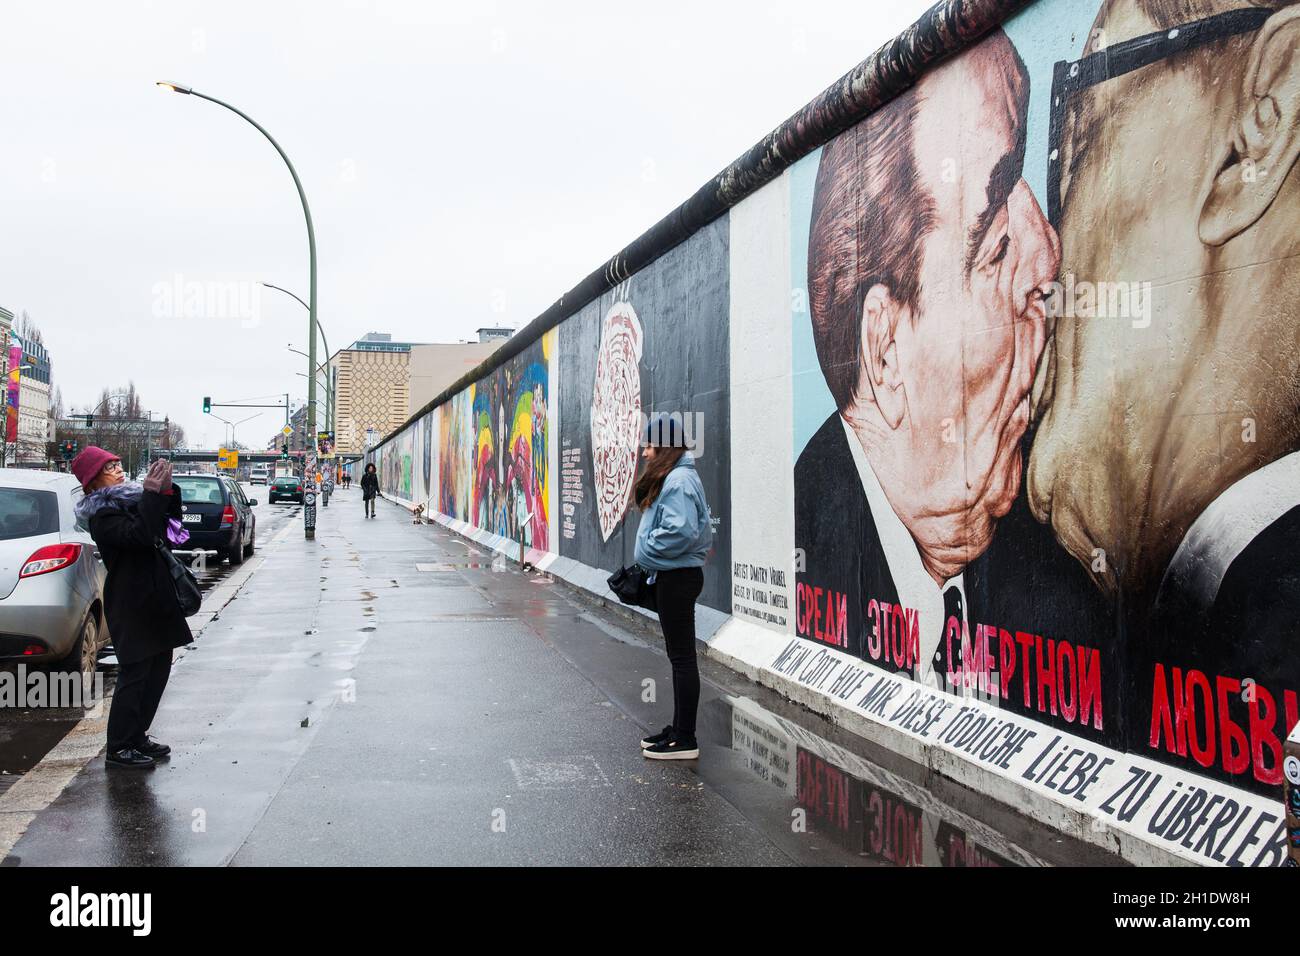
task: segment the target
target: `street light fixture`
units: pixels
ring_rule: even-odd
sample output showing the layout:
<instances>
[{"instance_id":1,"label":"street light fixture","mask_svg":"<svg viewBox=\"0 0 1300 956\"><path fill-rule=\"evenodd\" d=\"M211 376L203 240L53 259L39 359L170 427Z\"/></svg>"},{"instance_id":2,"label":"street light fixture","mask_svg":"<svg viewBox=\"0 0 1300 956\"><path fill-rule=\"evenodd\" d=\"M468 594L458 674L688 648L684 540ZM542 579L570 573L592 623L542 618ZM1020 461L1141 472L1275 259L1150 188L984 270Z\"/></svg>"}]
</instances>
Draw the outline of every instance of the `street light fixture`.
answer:
<instances>
[{"instance_id":1,"label":"street light fixture","mask_svg":"<svg viewBox=\"0 0 1300 956\"><path fill-rule=\"evenodd\" d=\"M297 294L285 288L269 283L263 281L259 283L265 287L284 293L290 296L306 309L311 308ZM327 354L327 360L330 351L328 347L327 338L323 329L323 325L317 319L317 328L319 332Z\"/></svg>"},{"instance_id":2,"label":"street light fixture","mask_svg":"<svg viewBox=\"0 0 1300 956\"><path fill-rule=\"evenodd\" d=\"M235 443L235 430L238 426L261 416L263 413L259 412L254 415L236 422L232 422L228 420L209 412L209 416L225 423L229 430L227 438L223 439L226 443L228 447L233 447Z\"/></svg>"},{"instance_id":3,"label":"street light fixture","mask_svg":"<svg viewBox=\"0 0 1300 956\"><path fill-rule=\"evenodd\" d=\"M331 370L327 366L317 364L317 371L323 373L325 377L326 401L326 431L334 431L334 388ZM308 358L307 353L300 351L290 344L286 347L290 351Z\"/></svg>"},{"instance_id":4,"label":"street light fixture","mask_svg":"<svg viewBox=\"0 0 1300 956\"><path fill-rule=\"evenodd\" d=\"M280 293L287 295L304 308L308 308L307 303L297 294L282 286L274 285L270 282L263 282L263 285ZM325 431L334 432L334 399L330 398L329 405L325 407ZM321 332L321 342L325 347L325 363L330 361L329 339L325 337L325 327L317 318L315 327ZM334 368L325 373L326 388L332 396L334 392ZM317 365L317 368L325 369L325 365ZM303 355L304 351L297 354Z\"/></svg>"},{"instance_id":5,"label":"street light fixture","mask_svg":"<svg viewBox=\"0 0 1300 956\"><path fill-rule=\"evenodd\" d=\"M314 437L316 429L315 400L316 382L314 371L316 366L317 308L317 260L315 236L309 204L297 172L286 153L268 131L245 113L228 103L196 91L189 87L166 81L158 81L157 85L181 94L194 96L216 104L236 114L258 130L275 148L291 174L303 208L309 243L310 277L308 310L309 314L308 399L306 426L309 434ZM315 500L316 488L314 483L315 463L315 448L313 442L307 449L308 474L305 480L303 513L305 539L314 539L315 525Z\"/></svg>"},{"instance_id":6,"label":"street light fixture","mask_svg":"<svg viewBox=\"0 0 1300 956\"><path fill-rule=\"evenodd\" d=\"M228 420L211 412L207 412L208 416L220 421L222 421L226 427L225 431L223 431L223 445L226 445L229 441L230 430L229 430L232 423Z\"/></svg>"}]
</instances>

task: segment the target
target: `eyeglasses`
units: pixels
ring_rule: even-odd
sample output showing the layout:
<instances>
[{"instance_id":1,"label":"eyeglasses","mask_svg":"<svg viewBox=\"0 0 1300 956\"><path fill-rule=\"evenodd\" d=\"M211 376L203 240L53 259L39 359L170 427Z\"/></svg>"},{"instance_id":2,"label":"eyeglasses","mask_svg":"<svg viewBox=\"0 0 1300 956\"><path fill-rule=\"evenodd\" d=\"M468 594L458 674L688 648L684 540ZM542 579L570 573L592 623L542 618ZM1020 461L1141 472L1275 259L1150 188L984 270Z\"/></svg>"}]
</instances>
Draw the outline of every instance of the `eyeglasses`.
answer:
<instances>
[{"instance_id":1,"label":"eyeglasses","mask_svg":"<svg viewBox=\"0 0 1300 956\"><path fill-rule=\"evenodd\" d=\"M120 461L113 461L108 463L103 467L102 471L115 471L122 472L124 469Z\"/></svg>"},{"instance_id":2,"label":"eyeglasses","mask_svg":"<svg viewBox=\"0 0 1300 956\"><path fill-rule=\"evenodd\" d=\"M1074 61L1058 61L1054 67L1049 124L1047 194L1049 220L1056 229L1060 229L1061 201L1060 191L1061 177L1060 147L1067 104L1072 95L1108 80L1119 77L1166 58L1230 37L1253 32L1261 28L1273 13L1270 9L1250 7L1230 11L1119 43Z\"/></svg>"}]
</instances>

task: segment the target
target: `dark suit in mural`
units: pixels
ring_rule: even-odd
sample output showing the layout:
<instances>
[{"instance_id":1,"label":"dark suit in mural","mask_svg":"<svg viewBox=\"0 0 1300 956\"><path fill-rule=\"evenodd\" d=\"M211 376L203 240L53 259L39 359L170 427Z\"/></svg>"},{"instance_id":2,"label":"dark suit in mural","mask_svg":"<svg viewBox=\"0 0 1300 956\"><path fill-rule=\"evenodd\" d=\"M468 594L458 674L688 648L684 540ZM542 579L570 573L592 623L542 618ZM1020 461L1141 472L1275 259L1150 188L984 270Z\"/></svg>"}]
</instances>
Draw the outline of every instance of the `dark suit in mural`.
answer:
<instances>
[{"instance_id":1,"label":"dark suit in mural","mask_svg":"<svg viewBox=\"0 0 1300 956\"><path fill-rule=\"evenodd\" d=\"M815 590L806 601L799 621L802 635L863 657L867 646L865 606L867 598L898 605L898 595L885 554L838 415L831 415L809 442L795 467L795 513L796 547L804 565L797 577ZM827 501L835 501L835 508L826 507ZM840 600L852 594L854 600Z\"/></svg>"},{"instance_id":2,"label":"dark suit in mural","mask_svg":"<svg viewBox=\"0 0 1300 956\"><path fill-rule=\"evenodd\" d=\"M1281 2L1255 8L1230 0L1175 4L1144 0L1116 0L1103 6L1081 60L1057 65L1049 162L1049 204L1063 240L1061 317L1056 321L1028 474L1030 504L1113 604L1125 666L1130 750L1265 791L1281 781L1281 742L1296 719L1300 671L1293 651L1300 592L1296 553L1300 524L1300 332L1294 262L1300 251L1300 184L1293 168L1300 148L1300 4ZM1100 307L1099 282L1127 284L1142 307L1121 315Z\"/></svg>"}]
</instances>

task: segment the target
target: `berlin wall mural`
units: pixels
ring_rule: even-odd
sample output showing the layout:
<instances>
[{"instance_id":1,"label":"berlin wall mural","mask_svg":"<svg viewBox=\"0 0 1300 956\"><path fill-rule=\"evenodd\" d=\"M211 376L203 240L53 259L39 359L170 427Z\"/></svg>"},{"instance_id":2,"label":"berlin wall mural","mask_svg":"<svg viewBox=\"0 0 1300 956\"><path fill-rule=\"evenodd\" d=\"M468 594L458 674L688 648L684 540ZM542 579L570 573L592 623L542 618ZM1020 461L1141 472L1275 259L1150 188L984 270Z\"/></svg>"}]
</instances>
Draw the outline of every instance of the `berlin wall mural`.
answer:
<instances>
[{"instance_id":1,"label":"berlin wall mural","mask_svg":"<svg viewBox=\"0 0 1300 956\"><path fill-rule=\"evenodd\" d=\"M1135 2L1038 4L794 167L789 174L793 366L794 632L952 694L981 697L1008 712L1250 788L1266 790L1282 780L1281 742L1297 718L1294 614L1300 606L1300 478L1297 395L1296 255L1294 158L1254 116L1257 98L1298 95L1300 10L1291 5ZM1041 55L1072 35L1092 39L1051 63ZM1251 180L1251 158L1273 162L1267 187ZM1233 81L1217 103L1205 93L1226 76ZM1190 25L1169 17L1193 9L1203 15Z\"/></svg>"},{"instance_id":2,"label":"berlin wall mural","mask_svg":"<svg viewBox=\"0 0 1300 956\"><path fill-rule=\"evenodd\" d=\"M706 564L702 604L722 611L730 608L729 542L730 454L728 391L728 224L725 218L714 221L644 270L558 326L561 371L560 418L562 488L558 553L587 565L612 570L631 563L640 514L632 500L632 488L640 463L639 438L645 416L656 412L679 413L712 514L716 544Z\"/></svg>"},{"instance_id":3,"label":"berlin wall mural","mask_svg":"<svg viewBox=\"0 0 1300 956\"><path fill-rule=\"evenodd\" d=\"M544 551L550 546L552 468L549 455L548 366L556 336L552 333L448 402L420 417L373 452L384 494L469 523Z\"/></svg>"},{"instance_id":4,"label":"berlin wall mural","mask_svg":"<svg viewBox=\"0 0 1300 956\"><path fill-rule=\"evenodd\" d=\"M470 409L471 429L467 436L472 459L469 505L472 524L541 550L548 550L550 541L547 391L548 385L547 358L556 337L550 334L475 386Z\"/></svg>"},{"instance_id":5,"label":"berlin wall mural","mask_svg":"<svg viewBox=\"0 0 1300 956\"><path fill-rule=\"evenodd\" d=\"M1024 504L1022 482L1032 386L1045 349L1053 290L1060 267L1060 240L1024 176L1031 76L1010 40L999 31L825 147L792 171L792 214L799 227L798 252L807 295L794 332L811 351L819 374L801 375L794 392L796 419L805 430L794 469L797 634L909 675L921 685L996 700L999 705L1116 745L1122 744L1122 662L1109 635L1115 628L1107 603Z\"/></svg>"},{"instance_id":6,"label":"berlin wall mural","mask_svg":"<svg viewBox=\"0 0 1300 956\"><path fill-rule=\"evenodd\" d=\"M436 503L433 510L596 569L630 564L639 514L630 501L642 415L679 410L703 444L696 456L716 526L701 602L777 643L760 666L987 764L990 769L1212 863L1280 864L1284 823L1251 795L1273 796L1283 777L1282 742L1300 714L1295 618L1300 609L1300 269L1300 173L1300 4L1194 0L1039 0L919 78L903 93L811 151L649 264L580 304L541 339L378 449L385 494Z\"/></svg>"}]
</instances>

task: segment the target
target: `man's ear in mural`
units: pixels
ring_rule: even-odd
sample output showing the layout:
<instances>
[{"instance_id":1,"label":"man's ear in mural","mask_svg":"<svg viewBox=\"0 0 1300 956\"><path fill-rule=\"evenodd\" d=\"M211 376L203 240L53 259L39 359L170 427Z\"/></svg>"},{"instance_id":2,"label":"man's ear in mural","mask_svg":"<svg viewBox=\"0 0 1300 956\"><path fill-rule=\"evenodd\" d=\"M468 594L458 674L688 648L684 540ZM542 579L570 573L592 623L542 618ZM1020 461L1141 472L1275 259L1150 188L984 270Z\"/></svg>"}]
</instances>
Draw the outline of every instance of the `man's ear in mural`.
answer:
<instances>
[{"instance_id":1,"label":"man's ear in mural","mask_svg":"<svg viewBox=\"0 0 1300 956\"><path fill-rule=\"evenodd\" d=\"M861 312L862 369L873 400L886 424L892 429L897 429L905 417L907 401L899 364L896 337L897 324L904 311L884 284L876 284L871 287L864 296Z\"/></svg>"},{"instance_id":2,"label":"man's ear in mural","mask_svg":"<svg viewBox=\"0 0 1300 956\"><path fill-rule=\"evenodd\" d=\"M1198 227L1200 240L1209 245L1222 245L1254 224L1269 209L1300 154L1300 4L1278 12L1267 21L1254 40L1243 77L1239 112L1227 134L1227 139L1214 159L1213 175L1202 204Z\"/></svg>"}]
</instances>

